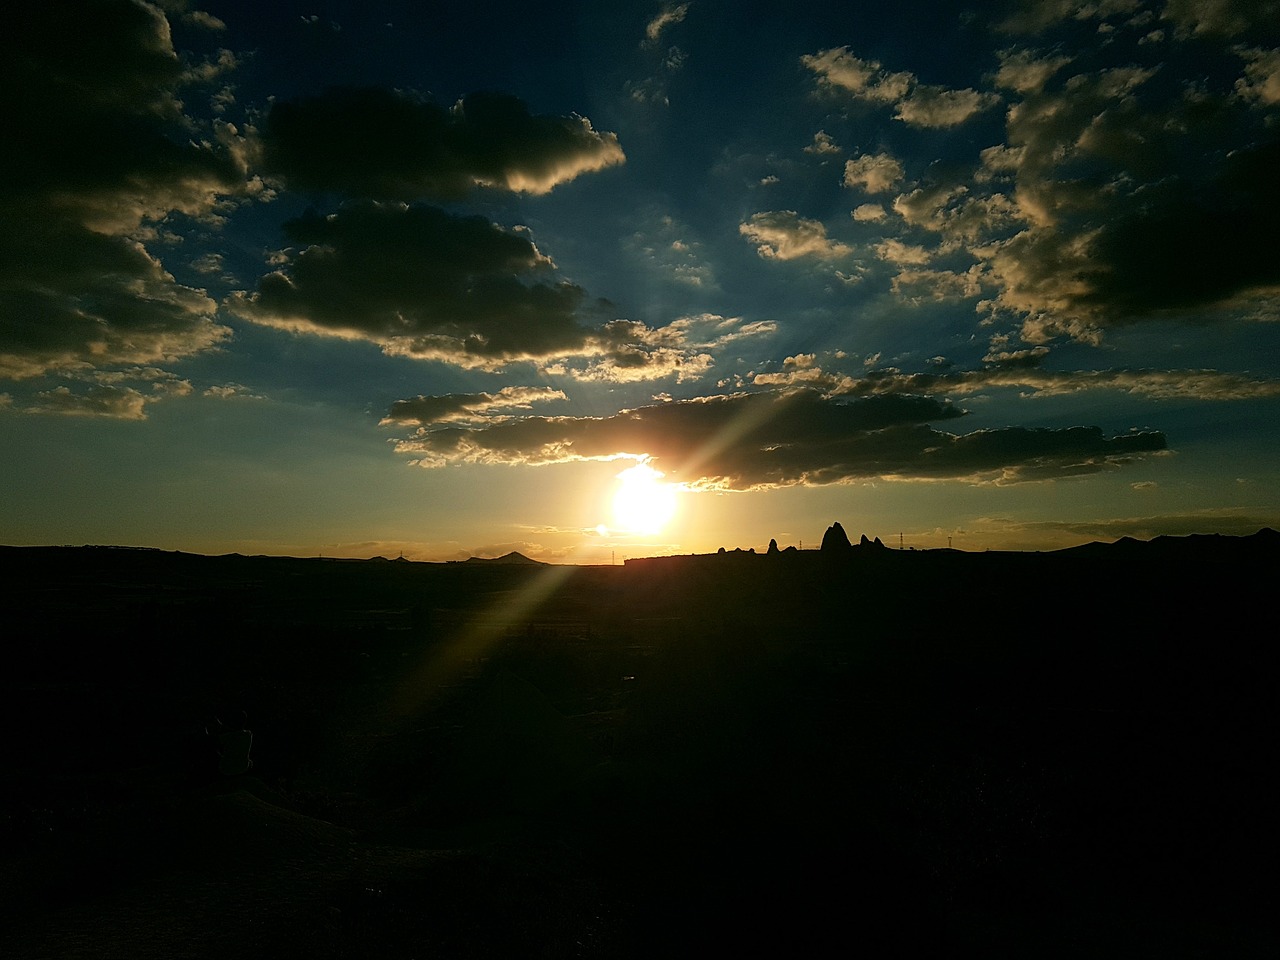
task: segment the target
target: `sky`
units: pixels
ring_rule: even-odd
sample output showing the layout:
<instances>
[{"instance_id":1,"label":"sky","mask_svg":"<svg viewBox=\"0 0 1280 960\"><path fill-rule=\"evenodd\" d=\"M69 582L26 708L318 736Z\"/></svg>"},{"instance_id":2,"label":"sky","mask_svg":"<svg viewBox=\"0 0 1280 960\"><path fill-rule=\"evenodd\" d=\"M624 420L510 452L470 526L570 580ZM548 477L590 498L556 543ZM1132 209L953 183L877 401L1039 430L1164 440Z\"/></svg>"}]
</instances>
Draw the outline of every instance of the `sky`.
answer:
<instances>
[{"instance_id":1,"label":"sky","mask_svg":"<svg viewBox=\"0 0 1280 960\"><path fill-rule=\"evenodd\" d=\"M15 8L0 39L0 92L8 108L0 190L0 543L117 544L199 552L453 560L517 551L538 560L581 564L779 544L815 548L831 521L896 547L1043 550L1124 536L1249 532L1280 524L1280 6L1271 0L797 2L278 2L47 0Z\"/></svg>"}]
</instances>

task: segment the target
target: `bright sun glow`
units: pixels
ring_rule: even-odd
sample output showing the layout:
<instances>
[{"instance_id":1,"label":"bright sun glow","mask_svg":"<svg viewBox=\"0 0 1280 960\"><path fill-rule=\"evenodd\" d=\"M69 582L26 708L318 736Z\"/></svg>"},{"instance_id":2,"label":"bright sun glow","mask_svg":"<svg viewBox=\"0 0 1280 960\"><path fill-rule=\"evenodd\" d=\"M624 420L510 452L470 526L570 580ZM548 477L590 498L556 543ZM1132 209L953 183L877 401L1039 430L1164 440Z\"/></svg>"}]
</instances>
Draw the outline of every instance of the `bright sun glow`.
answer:
<instances>
[{"instance_id":1,"label":"bright sun glow","mask_svg":"<svg viewBox=\"0 0 1280 960\"><path fill-rule=\"evenodd\" d=\"M619 487L613 498L613 517L618 529L633 533L655 534L661 531L674 515L676 504L676 486L661 481L664 474L643 463L639 463L618 474Z\"/></svg>"}]
</instances>

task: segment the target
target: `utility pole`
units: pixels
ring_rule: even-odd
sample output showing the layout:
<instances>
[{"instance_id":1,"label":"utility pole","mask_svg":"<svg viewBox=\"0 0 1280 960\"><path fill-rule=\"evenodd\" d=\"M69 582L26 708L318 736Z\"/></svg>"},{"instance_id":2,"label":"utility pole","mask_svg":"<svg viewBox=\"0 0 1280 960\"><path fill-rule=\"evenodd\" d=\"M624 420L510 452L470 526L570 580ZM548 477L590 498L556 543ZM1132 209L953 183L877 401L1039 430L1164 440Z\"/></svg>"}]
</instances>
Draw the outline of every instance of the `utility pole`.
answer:
<instances>
[{"instance_id":1,"label":"utility pole","mask_svg":"<svg viewBox=\"0 0 1280 960\"><path fill-rule=\"evenodd\" d=\"M952 546L952 537L948 535L948 549L950 550Z\"/></svg>"},{"instance_id":2,"label":"utility pole","mask_svg":"<svg viewBox=\"0 0 1280 960\"><path fill-rule=\"evenodd\" d=\"M903 541L903 534L904 533L900 532L900 550L904 550Z\"/></svg>"}]
</instances>

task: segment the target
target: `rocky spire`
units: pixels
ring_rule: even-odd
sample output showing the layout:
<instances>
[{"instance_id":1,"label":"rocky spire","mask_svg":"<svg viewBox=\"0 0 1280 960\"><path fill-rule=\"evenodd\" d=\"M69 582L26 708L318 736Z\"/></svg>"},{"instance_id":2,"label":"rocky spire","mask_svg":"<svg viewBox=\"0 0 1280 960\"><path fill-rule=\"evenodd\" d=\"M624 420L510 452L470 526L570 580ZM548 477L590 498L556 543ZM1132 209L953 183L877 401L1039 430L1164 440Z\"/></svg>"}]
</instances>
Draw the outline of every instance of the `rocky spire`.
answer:
<instances>
[{"instance_id":1,"label":"rocky spire","mask_svg":"<svg viewBox=\"0 0 1280 960\"><path fill-rule=\"evenodd\" d=\"M851 544L845 531L839 522L835 522L825 531L821 545L821 550L825 552L832 551L839 551L851 549Z\"/></svg>"}]
</instances>

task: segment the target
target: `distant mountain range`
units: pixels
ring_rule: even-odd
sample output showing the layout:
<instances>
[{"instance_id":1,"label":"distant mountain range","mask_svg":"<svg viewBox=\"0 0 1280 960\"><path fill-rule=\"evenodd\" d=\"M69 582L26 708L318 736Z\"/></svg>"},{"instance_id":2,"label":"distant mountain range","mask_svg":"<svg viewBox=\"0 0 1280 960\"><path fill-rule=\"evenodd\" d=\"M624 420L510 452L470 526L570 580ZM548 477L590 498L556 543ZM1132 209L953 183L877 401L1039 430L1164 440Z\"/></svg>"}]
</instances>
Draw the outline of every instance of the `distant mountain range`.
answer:
<instances>
[{"instance_id":1,"label":"distant mountain range","mask_svg":"<svg viewBox=\"0 0 1280 960\"><path fill-rule=\"evenodd\" d=\"M1127 536L1110 543L1096 541L1077 546L1054 551L1055 555L1070 556L1104 555L1113 558L1131 554L1135 556L1168 558L1187 557L1212 558L1220 555L1238 557L1242 551L1265 553L1280 550L1280 532L1270 528L1263 528L1253 534L1242 537L1218 534L1194 534L1183 536L1158 536L1146 542Z\"/></svg>"}]
</instances>

